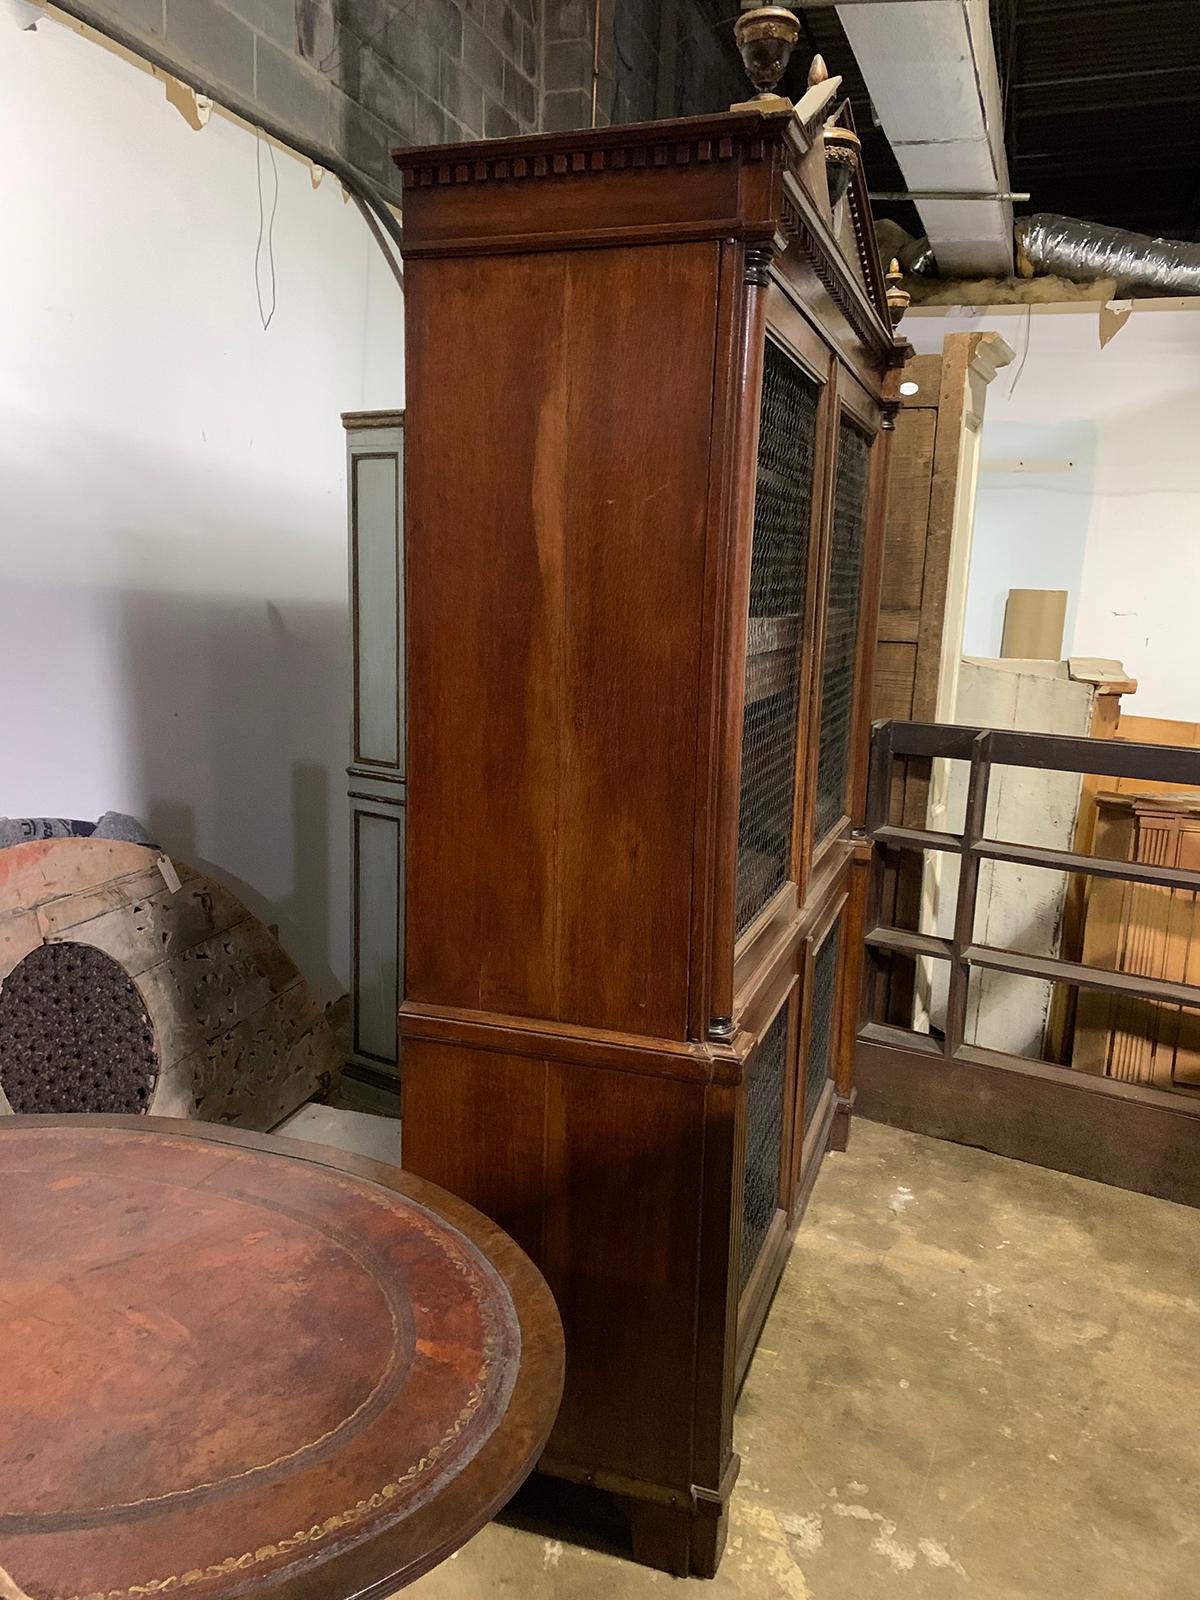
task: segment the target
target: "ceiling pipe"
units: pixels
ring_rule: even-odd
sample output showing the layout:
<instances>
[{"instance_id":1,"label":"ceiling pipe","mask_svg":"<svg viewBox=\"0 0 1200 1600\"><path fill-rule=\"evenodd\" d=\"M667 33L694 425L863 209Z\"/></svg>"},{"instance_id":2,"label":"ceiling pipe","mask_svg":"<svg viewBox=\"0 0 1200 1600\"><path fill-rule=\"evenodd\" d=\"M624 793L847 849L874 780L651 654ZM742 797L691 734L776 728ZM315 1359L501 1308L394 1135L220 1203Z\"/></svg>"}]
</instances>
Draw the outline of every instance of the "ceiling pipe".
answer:
<instances>
[{"instance_id":1,"label":"ceiling pipe","mask_svg":"<svg viewBox=\"0 0 1200 1600\"><path fill-rule=\"evenodd\" d=\"M1028 202L1031 197L1028 192L1001 191L977 192L947 190L926 190L870 191L869 198L873 201L895 202L924 200L987 201Z\"/></svg>"}]
</instances>

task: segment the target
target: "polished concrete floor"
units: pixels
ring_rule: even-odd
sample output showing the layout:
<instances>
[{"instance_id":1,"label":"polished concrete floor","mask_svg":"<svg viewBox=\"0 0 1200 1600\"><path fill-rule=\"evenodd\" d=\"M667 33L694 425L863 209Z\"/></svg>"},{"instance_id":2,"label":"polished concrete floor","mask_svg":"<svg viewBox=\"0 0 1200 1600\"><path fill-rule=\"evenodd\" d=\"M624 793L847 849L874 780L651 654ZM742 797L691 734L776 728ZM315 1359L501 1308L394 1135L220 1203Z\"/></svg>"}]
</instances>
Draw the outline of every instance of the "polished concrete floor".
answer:
<instances>
[{"instance_id":1,"label":"polished concrete floor","mask_svg":"<svg viewBox=\"0 0 1200 1600\"><path fill-rule=\"evenodd\" d=\"M734 1433L742 1461L726 1556L717 1580L681 1582L541 1530L499 1521L405 1593L418 1600L603 1596L610 1600L692 1591L711 1600L1026 1600L1200 1600L1200 1213L975 1151L858 1121L848 1153L826 1161L739 1403Z\"/></svg>"}]
</instances>

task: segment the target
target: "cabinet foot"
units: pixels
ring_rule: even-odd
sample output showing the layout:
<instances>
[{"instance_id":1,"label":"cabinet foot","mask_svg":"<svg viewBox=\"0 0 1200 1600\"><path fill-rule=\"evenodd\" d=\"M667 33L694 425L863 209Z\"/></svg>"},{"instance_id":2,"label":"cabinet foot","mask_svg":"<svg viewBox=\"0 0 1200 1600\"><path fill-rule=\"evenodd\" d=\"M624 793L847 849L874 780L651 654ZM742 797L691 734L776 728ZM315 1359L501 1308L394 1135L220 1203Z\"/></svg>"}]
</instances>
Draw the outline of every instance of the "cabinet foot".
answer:
<instances>
[{"instance_id":1,"label":"cabinet foot","mask_svg":"<svg viewBox=\"0 0 1200 1600\"><path fill-rule=\"evenodd\" d=\"M853 1093L849 1098L837 1098L829 1138L829 1150L836 1152L845 1152L848 1147L854 1099Z\"/></svg>"},{"instance_id":2,"label":"cabinet foot","mask_svg":"<svg viewBox=\"0 0 1200 1600\"><path fill-rule=\"evenodd\" d=\"M633 1558L640 1564L681 1577L715 1577L726 1541L728 1513L719 1503L702 1503L696 1507L664 1504L627 1498L624 1503L631 1522Z\"/></svg>"}]
</instances>

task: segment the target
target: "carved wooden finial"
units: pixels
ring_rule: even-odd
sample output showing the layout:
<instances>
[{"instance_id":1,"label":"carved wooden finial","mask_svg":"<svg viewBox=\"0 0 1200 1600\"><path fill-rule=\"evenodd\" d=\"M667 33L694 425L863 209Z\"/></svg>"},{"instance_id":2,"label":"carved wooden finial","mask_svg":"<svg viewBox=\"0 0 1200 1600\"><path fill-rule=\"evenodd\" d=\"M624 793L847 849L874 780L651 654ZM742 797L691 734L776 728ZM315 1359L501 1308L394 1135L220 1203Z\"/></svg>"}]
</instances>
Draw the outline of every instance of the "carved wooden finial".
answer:
<instances>
[{"instance_id":1,"label":"carved wooden finial","mask_svg":"<svg viewBox=\"0 0 1200 1600\"><path fill-rule=\"evenodd\" d=\"M831 76L822 54L818 53L813 58L809 69L807 81L809 87L813 87L828 80Z\"/></svg>"},{"instance_id":2,"label":"carved wooden finial","mask_svg":"<svg viewBox=\"0 0 1200 1600\"><path fill-rule=\"evenodd\" d=\"M886 298L892 327L896 327L910 304L911 294L903 288L903 274L898 259L893 256L885 276L887 284Z\"/></svg>"}]
</instances>

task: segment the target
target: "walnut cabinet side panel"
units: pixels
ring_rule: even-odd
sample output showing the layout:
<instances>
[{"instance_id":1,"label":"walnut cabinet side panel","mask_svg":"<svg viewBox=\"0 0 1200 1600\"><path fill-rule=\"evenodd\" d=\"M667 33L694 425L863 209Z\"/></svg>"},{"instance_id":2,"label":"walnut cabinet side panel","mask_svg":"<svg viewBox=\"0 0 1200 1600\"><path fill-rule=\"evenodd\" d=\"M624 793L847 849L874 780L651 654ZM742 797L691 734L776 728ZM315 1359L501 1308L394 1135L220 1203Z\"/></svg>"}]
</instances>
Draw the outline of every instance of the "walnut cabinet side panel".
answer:
<instances>
[{"instance_id":1,"label":"walnut cabinet side panel","mask_svg":"<svg viewBox=\"0 0 1200 1600\"><path fill-rule=\"evenodd\" d=\"M408 922L422 933L409 947L406 991L408 999L676 1039L687 1038L702 619L720 247L718 243L564 252L489 260L485 275L471 259L412 263L409 272L409 698L424 711L409 727Z\"/></svg>"}]
</instances>

